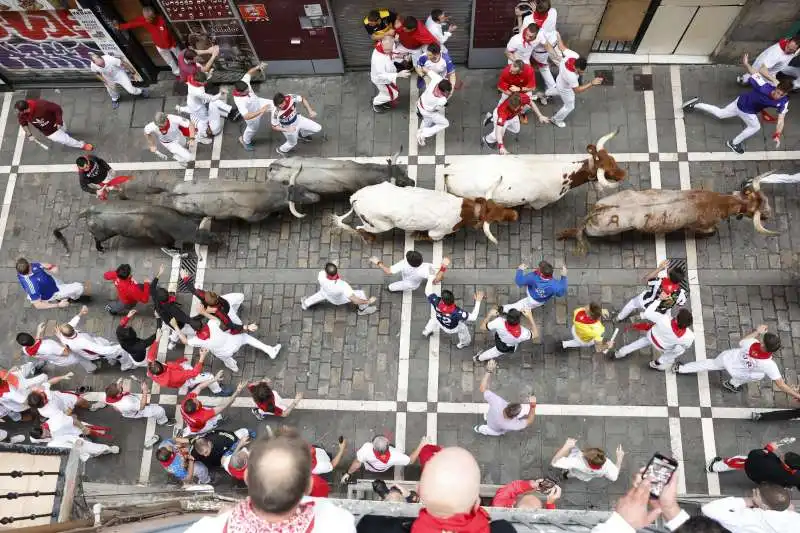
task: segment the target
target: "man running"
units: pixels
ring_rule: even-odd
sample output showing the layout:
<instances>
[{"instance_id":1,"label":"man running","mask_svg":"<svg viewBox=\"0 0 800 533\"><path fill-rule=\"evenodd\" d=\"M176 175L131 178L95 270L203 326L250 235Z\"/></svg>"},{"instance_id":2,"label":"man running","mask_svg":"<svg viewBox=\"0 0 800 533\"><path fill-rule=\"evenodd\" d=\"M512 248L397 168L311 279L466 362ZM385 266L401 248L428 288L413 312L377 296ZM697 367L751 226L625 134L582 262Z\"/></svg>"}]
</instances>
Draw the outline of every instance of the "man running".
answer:
<instances>
[{"instance_id":1,"label":"man running","mask_svg":"<svg viewBox=\"0 0 800 533\"><path fill-rule=\"evenodd\" d=\"M46 323L42 322L37 327L35 337L28 333L22 332L18 333L16 337L16 341L22 348L24 354L30 357L47 363L54 366L65 367L76 365L80 365L86 373L91 373L96 370L96 366L90 361L73 353L65 346L54 340L44 338L44 334Z\"/></svg>"},{"instance_id":2,"label":"man running","mask_svg":"<svg viewBox=\"0 0 800 533\"><path fill-rule=\"evenodd\" d=\"M272 130L281 132L285 138L285 143L275 149L278 154L284 156L294 149L299 140L310 143L312 135L321 131L322 126L313 120L317 115L316 111L312 108L307 98L297 94L285 94L278 92L273 99L274 108L271 117ZM302 103L310 118L298 113L297 105Z\"/></svg>"},{"instance_id":3,"label":"man running","mask_svg":"<svg viewBox=\"0 0 800 533\"><path fill-rule=\"evenodd\" d=\"M84 305L79 312L68 323L57 325L56 334L59 340L71 351L80 357L93 361L103 358L110 364L121 364L120 370L124 372L133 368L137 365L129 353L124 350L120 344L116 344L102 337L93 335L77 329L80 319L89 313L88 307Z\"/></svg>"},{"instance_id":4,"label":"man running","mask_svg":"<svg viewBox=\"0 0 800 533\"><path fill-rule=\"evenodd\" d=\"M420 146L425 146L427 138L432 137L443 131L449 126L449 122L444 113L444 109L453 90L450 80L442 79L436 72L428 72L429 83L426 89L420 96L417 103L417 111L422 120L417 132L417 141Z\"/></svg>"},{"instance_id":5,"label":"man running","mask_svg":"<svg viewBox=\"0 0 800 533\"><path fill-rule=\"evenodd\" d=\"M52 141L70 147L90 151L95 150L93 145L73 138L64 130L63 115L63 110L58 104L42 99L28 99L15 102L19 125L26 131L28 140L33 141L34 137L30 127L31 125L36 128L46 137Z\"/></svg>"},{"instance_id":6,"label":"man running","mask_svg":"<svg viewBox=\"0 0 800 533\"><path fill-rule=\"evenodd\" d=\"M520 310L535 309L545 304L554 297L565 297L567 290L568 282L566 265L561 267L561 277L557 280L553 278L554 270L552 264L543 260L538 264L538 268L526 273L528 266L523 263L518 266L515 275L515 285L526 288L526 296L515 303L503 306L503 311L507 312L513 309Z\"/></svg>"},{"instance_id":7,"label":"man running","mask_svg":"<svg viewBox=\"0 0 800 533\"><path fill-rule=\"evenodd\" d=\"M492 122L492 128L489 134L481 137L481 141L492 147L496 145L500 155L505 155L510 153L503 142L506 130L515 134L520 132L520 116L529 109L534 111L540 123L545 123L549 121L540 111L536 105L526 93L515 93L496 107L493 112L485 114L484 127Z\"/></svg>"},{"instance_id":8,"label":"man running","mask_svg":"<svg viewBox=\"0 0 800 533\"><path fill-rule=\"evenodd\" d=\"M500 308L491 310L480 325L480 329L494 333L494 346L472 357L475 362L491 360L506 354L516 352L520 343L539 337L539 332L530 309L525 309L521 312L515 308L501 314ZM525 316L530 326L530 330L520 324L520 316Z\"/></svg>"},{"instance_id":9,"label":"man running","mask_svg":"<svg viewBox=\"0 0 800 533\"><path fill-rule=\"evenodd\" d=\"M41 309L63 308L69 306L70 301L76 301L84 297L88 297L89 282L81 283L82 282L64 283L52 275L58 273L58 268L55 264L43 263L30 263L24 258L19 258L16 263L16 268L18 280L34 308Z\"/></svg>"},{"instance_id":10,"label":"man running","mask_svg":"<svg viewBox=\"0 0 800 533\"><path fill-rule=\"evenodd\" d=\"M472 340L467 323L474 322L479 315L481 303L485 294L481 291L476 292L474 296L475 304L472 312L468 313L455 304L455 298L452 292L448 290L443 290L440 296L434 293L431 280L425 287L426 296L433 309L434 316L429 319L422 333L424 337L429 337L437 327L441 331L449 335L458 334L458 341L457 348L462 349L470 345Z\"/></svg>"},{"instance_id":11,"label":"man running","mask_svg":"<svg viewBox=\"0 0 800 533\"><path fill-rule=\"evenodd\" d=\"M432 264L423 261L423 257L420 252L413 250L409 250L406 254L403 260L388 267L380 258L374 256L370 258L370 262L379 268L381 268L386 275L400 274L403 279L389 284L387 289L391 292L401 292L407 290L415 290L419 288L423 281L427 281L429 277L435 273L437 278L432 282L436 284L440 283L441 279L450 263L449 258L444 258L440 267L437 271Z\"/></svg>"},{"instance_id":12,"label":"man running","mask_svg":"<svg viewBox=\"0 0 800 533\"><path fill-rule=\"evenodd\" d=\"M658 264L656 269L646 275L643 280L649 286L646 290L629 300L615 318L617 322L625 320L634 312L643 310L656 300L660 300L662 304L656 309L663 314L673 307L686 305L687 296L681 285L685 278L685 272L679 267L669 268L670 262L668 258Z\"/></svg>"},{"instance_id":13,"label":"man running","mask_svg":"<svg viewBox=\"0 0 800 533\"><path fill-rule=\"evenodd\" d=\"M752 63L753 68L770 83L777 86L779 82L777 78L778 73L782 73L793 78L793 90L800 90L800 68L789 65L800 52L800 32L792 37L781 39L760 53ZM750 72L737 77L737 82L743 85L748 85L751 77Z\"/></svg>"},{"instance_id":14,"label":"man running","mask_svg":"<svg viewBox=\"0 0 800 533\"><path fill-rule=\"evenodd\" d=\"M122 87L128 93L134 96L141 95L146 98L149 96L149 90L136 87L133 86L129 74L134 74L133 68L118 58L107 54L102 55L94 53L90 53L90 70L97 75L98 79L103 82L112 101L112 108L116 110L120 106L119 102L120 94L117 87Z\"/></svg>"},{"instance_id":15,"label":"man running","mask_svg":"<svg viewBox=\"0 0 800 533\"><path fill-rule=\"evenodd\" d=\"M221 133L224 125L224 118L230 114L232 107L225 102L227 95L227 89L222 89L214 95L206 93L206 87L211 75L204 72L199 72L188 78L187 103L185 107L177 105L176 111L190 114L191 121L195 124L197 133L197 141L202 144L209 144L213 143L213 137Z\"/></svg>"},{"instance_id":16,"label":"man running","mask_svg":"<svg viewBox=\"0 0 800 533\"><path fill-rule=\"evenodd\" d=\"M558 95L562 101L562 106L550 119L550 123L559 128L567 127L564 121L574 109L576 94L582 93L603 83L603 78L596 77L584 84L580 85L580 76L585 73L588 65L587 60L575 52L566 48L560 43L563 58L559 66L559 73L554 86L548 88L545 94L549 96Z\"/></svg>"},{"instance_id":17,"label":"man running","mask_svg":"<svg viewBox=\"0 0 800 533\"><path fill-rule=\"evenodd\" d=\"M252 68L238 81L234 84L233 95L233 101L246 125L244 132L238 139L239 143L249 152L254 151L253 140L259 128L263 114L271 114L274 109L274 105L272 101L268 99L259 97L253 90L251 86L252 76L259 72L263 75L266 64L262 63L257 66Z\"/></svg>"},{"instance_id":18,"label":"man running","mask_svg":"<svg viewBox=\"0 0 800 533\"><path fill-rule=\"evenodd\" d=\"M196 137L196 129L190 120L177 115L159 112L155 114L154 121L147 124L144 128L144 132L150 151L163 159L167 159L166 155L158 151L156 144L156 140L173 155L174 159L179 162L185 168L189 162L194 160L194 156L189 150Z\"/></svg>"},{"instance_id":19,"label":"man running","mask_svg":"<svg viewBox=\"0 0 800 533\"><path fill-rule=\"evenodd\" d=\"M537 400L535 396L531 396L527 404L511 403L505 400L489 389L490 376L496 371L496 361L489 361L486 366L486 372L480 385L479 389L489 407L485 417L486 424L476 425L472 429L477 433L489 436L500 436L510 431L521 431L532 425L535 419Z\"/></svg>"},{"instance_id":20,"label":"man running","mask_svg":"<svg viewBox=\"0 0 800 533\"><path fill-rule=\"evenodd\" d=\"M324 269L318 275L319 291L309 297L301 299L301 308L305 310L325 300L334 305L344 305L350 303L358 306L358 315L368 315L376 312L377 308L372 305L377 300L376 296L367 297L363 290L355 290L345 281L339 275L337 266L333 263L327 263Z\"/></svg>"}]
</instances>

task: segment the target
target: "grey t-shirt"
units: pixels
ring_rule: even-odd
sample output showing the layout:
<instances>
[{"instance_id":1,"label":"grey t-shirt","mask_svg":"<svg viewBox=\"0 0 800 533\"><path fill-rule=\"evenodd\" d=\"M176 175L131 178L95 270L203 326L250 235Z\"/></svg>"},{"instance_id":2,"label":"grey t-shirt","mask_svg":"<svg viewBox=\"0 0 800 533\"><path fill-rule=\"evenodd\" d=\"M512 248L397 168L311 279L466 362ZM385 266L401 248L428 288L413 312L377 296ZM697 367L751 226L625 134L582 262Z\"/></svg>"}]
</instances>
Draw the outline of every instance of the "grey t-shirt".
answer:
<instances>
[{"instance_id":1,"label":"grey t-shirt","mask_svg":"<svg viewBox=\"0 0 800 533\"><path fill-rule=\"evenodd\" d=\"M507 419L502 412L509 403L498 395L489 390L484 392L484 399L489 405L487 416L487 425L492 429L496 431L514 431L521 430L527 427L527 416L529 412L524 406L519 416L523 418Z\"/></svg>"}]
</instances>

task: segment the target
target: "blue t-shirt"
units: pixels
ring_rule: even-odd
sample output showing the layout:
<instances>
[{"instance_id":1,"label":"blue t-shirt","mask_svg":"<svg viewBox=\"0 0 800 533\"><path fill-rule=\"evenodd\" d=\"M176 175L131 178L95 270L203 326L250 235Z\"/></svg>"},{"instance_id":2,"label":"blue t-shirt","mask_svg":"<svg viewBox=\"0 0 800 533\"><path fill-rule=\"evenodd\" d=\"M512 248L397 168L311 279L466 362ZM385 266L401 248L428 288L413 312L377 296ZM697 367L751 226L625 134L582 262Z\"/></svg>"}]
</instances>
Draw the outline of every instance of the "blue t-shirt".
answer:
<instances>
[{"instance_id":1,"label":"blue t-shirt","mask_svg":"<svg viewBox=\"0 0 800 533\"><path fill-rule=\"evenodd\" d=\"M775 101L769 94L777 87L765 81L760 75L754 75L750 77L749 82L753 89L752 91L740 95L737 100L737 106L742 112L750 114L757 114L766 108L775 107L780 114L785 113L788 109L788 94Z\"/></svg>"},{"instance_id":2,"label":"blue t-shirt","mask_svg":"<svg viewBox=\"0 0 800 533\"><path fill-rule=\"evenodd\" d=\"M469 317L469 313L456 306L452 312L448 313L440 310L438 306L441 301L441 297L435 294L431 294L427 297L429 302L434 308L437 320L445 329L453 329L457 327L461 321L466 321Z\"/></svg>"},{"instance_id":3,"label":"blue t-shirt","mask_svg":"<svg viewBox=\"0 0 800 533\"><path fill-rule=\"evenodd\" d=\"M32 263L30 266L30 273L26 275L18 274L18 279L23 289L31 301L41 300L42 301L49 301L58 291L58 286L55 280L40 263Z\"/></svg>"},{"instance_id":4,"label":"blue t-shirt","mask_svg":"<svg viewBox=\"0 0 800 533\"><path fill-rule=\"evenodd\" d=\"M525 274L525 270L519 269L516 271L515 282L518 286L527 286L527 290L530 297L538 302L546 302L554 296L562 297L566 294L567 286L567 277L563 276L557 280L551 277L544 277L536 270Z\"/></svg>"},{"instance_id":5,"label":"blue t-shirt","mask_svg":"<svg viewBox=\"0 0 800 533\"><path fill-rule=\"evenodd\" d=\"M174 476L179 480L185 480L188 475L188 470L183 455L175 452L169 462L161 462L162 465L168 473ZM173 451L176 447L174 441L170 440L165 440L162 444L162 446L167 445L172 445Z\"/></svg>"}]
</instances>

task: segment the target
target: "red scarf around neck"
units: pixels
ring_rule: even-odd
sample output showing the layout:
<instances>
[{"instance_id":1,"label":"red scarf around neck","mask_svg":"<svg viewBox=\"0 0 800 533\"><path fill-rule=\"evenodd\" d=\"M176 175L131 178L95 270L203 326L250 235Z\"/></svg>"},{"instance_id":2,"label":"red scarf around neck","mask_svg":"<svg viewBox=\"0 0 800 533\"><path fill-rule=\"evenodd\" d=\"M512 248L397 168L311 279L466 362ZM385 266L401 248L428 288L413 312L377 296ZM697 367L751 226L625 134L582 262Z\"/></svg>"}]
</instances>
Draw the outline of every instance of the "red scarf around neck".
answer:
<instances>
[{"instance_id":1,"label":"red scarf around neck","mask_svg":"<svg viewBox=\"0 0 800 533\"><path fill-rule=\"evenodd\" d=\"M533 19L535 24L541 29L549 14L549 10L542 13L537 10L534 10L533 15Z\"/></svg>"},{"instance_id":2,"label":"red scarf around neck","mask_svg":"<svg viewBox=\"0 0 800 533\"><path fill-rule=\"evenodd\" d=\"M789 39L783 38L785 39L780 39L778 43L782 51L786 53L786 46L788 45L789 41Z\"/></svg>"},{"instance_id":3,"label":"red scarf around neck","mask_svg":"<svg viewBox=\"0 0 800 533\"><path fill-rule=\"evenodd\" d=\"M31 346L27 346L23 348L24 352L29 356L33 356L37 354L43 340L39 339Z\"/></svg>"},{"instance_id":4,"label":"red scarf around neck","mask_svg":"<svg viewBox=\"0 0 800 533\"><path fill-rule=\"evenodd\" d=\"M686 333L687 329L688 328L680 328L677 323L677 319L672 319L671 324L672 330L675 335L680 338L681 337Z\"/></svg>"},{"instance_id":5,"label":"red scarf around neck","mask_svg":"<svg viewBox=\"0 0 800 533\"><path fill-rule=\"evenodd\" d=\"M437 310L443 313L447 314L451 314L455 311L456 307L455 303L451 304L447 304L442 300L440 300L437 306Z\"/></svg>"},{"instance_id":6,"label":"red scarf around neck","mask_svg":"<svg viewBox=\"0 0 800 533\"><path fill-rule=\"evenodd\" d=\"M516 338L519 338L521 334L522 329L520 324L518 324L514 325L510 324L506 321L504 324L506 329L510 334Z\"/></svg>"},{"instance_id":7,"label":"red scarf around neck","mask_svg":"<svg viewBox=\"0 0 800 533\"><path fill-rule=\"evenodd\" d=\"M237 505L231 513L223 529L223 533L309 533L313 532L315 519L314 508L314 502L303 503L299 505L289 518L279 523L269 523L255 513L248 498Z\"/></svg>"},{"instance_id":8,"label":"red scarf around neck","mask_svg":"<svg viewBox=\"0 0 800 533\"><path fill-rule=\"evenodd\" d=\"M131 393L125 392L124 392L115 397L113 397L106 395L105 399L106 403L116 403L126 396L130 394Z\"/></svg>"},{"instance_id":9,"label":"red scarf around neck","mask_svg":"<svg viewBox=\"0 0 800 533\"><path fill-rule=\"evenodd\" d=\"M418 517L411 526L411 533L442 533L443 531L455 533L490 533L490 528L489 515L483 508L479 507L470 513L455 515L445 518L436 517L432 515L425 509L421 510Z\"/></svg>"},{"instance_id":10,"label":"red scarf around neck","mask_svg":"<svg viewBox=\"0 0 800 533\"><path fill-rule=\"evenodd\" d=\"M373 448L373 452L375 456L378 460L384 464L387 464L391 456L391 452L388 448L386 452L381 453L374 449Z\"/></svg>"},{"instance_id":11,"label":"red scarf around neck","mask_svg":"<svg viewBox=\"0 0 800 533\"><path fill-rule=\"evenodd\" d=\"M760 342L754 342L750 347L748 351L748 356L755 359L764 360L769 359L772 355L772 353L765 351L762 346Z\"/></svg>"},{"instance_id":12,"label":"red scarf around neck","mask_svg":"<svg viewBox=\"0 0 800 533\"><path fill-rule=\"evenodd\" d=\"M196 87L204 87L205 83L195 80L194 76L189 76L187 82L190 85Z\"/></svg>"},{"instance_id":13,"label":"red scarf around neck","mask_svg":"<svg viewBox=\"0 0 800 533\"><path fill-rule=\"evenodd\" d=\"M575 62L575 58L570 58L566 60L565 65L566 69L572 72L576 72Z\"/></svg>"}]
</instances>

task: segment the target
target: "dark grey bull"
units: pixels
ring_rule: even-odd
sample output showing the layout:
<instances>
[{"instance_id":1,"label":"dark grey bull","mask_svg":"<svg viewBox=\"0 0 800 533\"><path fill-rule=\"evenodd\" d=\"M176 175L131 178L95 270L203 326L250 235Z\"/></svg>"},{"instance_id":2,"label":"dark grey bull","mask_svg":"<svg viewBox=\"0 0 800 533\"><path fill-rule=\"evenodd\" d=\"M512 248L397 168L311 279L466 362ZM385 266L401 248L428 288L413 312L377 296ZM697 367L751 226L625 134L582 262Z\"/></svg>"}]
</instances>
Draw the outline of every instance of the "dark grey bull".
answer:
<instances>
[{"instance_id":1,"label":"dark grey bull","mask_svg":"<svg viewBox=\"0 0 800 533\"><path fill-rule=\"evenodd\" d=\"M86 219L88 228L94 239L97 251L104 252L102 243L117 235L130 238L144 240L170 248L180 248L182 244L212 245L220 242L207 228L207 223L198 225L197 220L167 207L132 201L109 201L94 205L80 213L75 220ZM74 222L73 221L54 230L53 234L70 254L70 250L62 231Z\"/></svg>"},{"instance_id":2,"label":"dark grey bull","mask_svg":"<svg viewBox=\"0 0 800 533\"><path fill-rule=\"evenodd\" d=\"M267 180L287 185L293 183L321 195L351 194L365 187L389 181L400 187L415 186L415 181L409 178L406 171L396 165L399 150L387 160L387 164L363 163L347 160L337 160L313 157L296 157L276 160L268 168ZM296 217L306 216L292 211Z\"/></svg>"}]
</instances>

